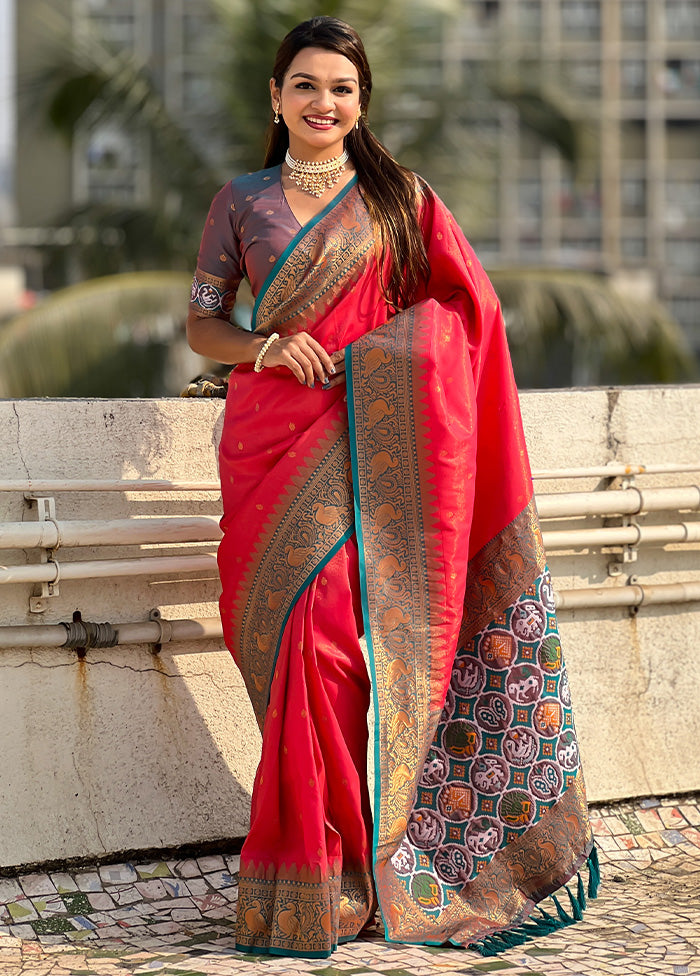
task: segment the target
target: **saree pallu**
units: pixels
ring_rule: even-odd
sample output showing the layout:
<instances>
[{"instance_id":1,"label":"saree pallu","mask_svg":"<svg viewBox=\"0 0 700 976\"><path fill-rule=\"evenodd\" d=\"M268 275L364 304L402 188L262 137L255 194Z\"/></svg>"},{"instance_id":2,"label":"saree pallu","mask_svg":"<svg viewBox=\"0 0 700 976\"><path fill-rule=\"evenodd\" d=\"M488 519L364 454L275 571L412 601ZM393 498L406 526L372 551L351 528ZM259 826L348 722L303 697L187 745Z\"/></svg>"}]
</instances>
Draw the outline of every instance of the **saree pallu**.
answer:
<instances>
[{"instance_id":1,"label":"saree pallu","mask_svg":"<svg viewBox=\"0 0 700 976\"><path fill-rule=\"evenodd\" d=\"M346 348L347 389L308 390L281 369L236 368L231 381L220 455L225 535L219 551L224 635L244 678L263 736L262 757L253 792L251 830L242 852L236 944L247 951L322 957L359 932L374 913L376 894L389 941L473 946L488 954L575 920L586 899L580 879L570 914L555 900L556 912L531 919L533 908L590 862L589 894L595 894L597 874L568 688L536 515L518 402L498 303L485 274L449 213L427 187L419 210L432 276L413 307L392 315L380 293L373 228L354 182L294 238L257 297L253 323L259 333L308 331L328 350ZM358 640L365 630L375 717L375 796L372 828L365 773L366 713L370 690Z\"/></svg>"}]
</instances>

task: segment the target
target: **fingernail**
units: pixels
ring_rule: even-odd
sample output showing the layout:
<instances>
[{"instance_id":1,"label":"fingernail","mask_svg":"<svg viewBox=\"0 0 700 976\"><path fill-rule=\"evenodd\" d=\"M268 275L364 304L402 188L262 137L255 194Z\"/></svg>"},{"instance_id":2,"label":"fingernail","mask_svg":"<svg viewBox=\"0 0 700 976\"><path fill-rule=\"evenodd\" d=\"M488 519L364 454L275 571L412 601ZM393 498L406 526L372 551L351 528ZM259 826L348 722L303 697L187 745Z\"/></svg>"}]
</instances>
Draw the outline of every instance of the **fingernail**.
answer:
<instances>
[{"instance_id":1,"label":"fingernail","mask_svg":"<svg viewBox=\"0 0 700 976\"><path fill-rule=\"evenodd\" d=\"M332 365L331 364L330 371L332 374L336 373L336 369L334 365Z\"/></svg>"},{"instance_id":2,"label":"fingernail","mask_svg":"<svg viewBox=\"0 0 700 976\"><path fill-rule=\"evenodd\" d=\"M326 390L330 388L330 380L326 380L322 385L322 389Z\"/></svg>"}]
</instances>

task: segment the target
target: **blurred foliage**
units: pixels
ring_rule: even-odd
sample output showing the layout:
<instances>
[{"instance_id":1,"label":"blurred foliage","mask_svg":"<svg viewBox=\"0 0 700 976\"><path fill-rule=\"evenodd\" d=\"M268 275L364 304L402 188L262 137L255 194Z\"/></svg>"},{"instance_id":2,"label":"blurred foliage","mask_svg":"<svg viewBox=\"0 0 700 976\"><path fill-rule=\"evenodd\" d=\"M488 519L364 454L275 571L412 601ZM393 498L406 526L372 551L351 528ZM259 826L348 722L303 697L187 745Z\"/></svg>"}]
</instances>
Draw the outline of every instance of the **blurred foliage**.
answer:
<instances>
[{"instance_id":1,"label":"blurred foliage","mask_svg":"<svg viewBox=\"0 0 700 976\"><path fill-rule=\"evenodd\" d=\"M500 147L494 119L506 110L543 145L555 147L575 177L585 160L587 129L568 112L564 93L541 81L536 66L498 53L466 79L464 66L447 71L438 54L462 14L459 0L265 0L212 0L202 63L210 70L213 96L199 121L216 139L203 139L170 114L151 66L131 50L111 48L85 24L79 31L48 1L39 7L37 30L51 46L45 69L35 81L36 113L70 142L105 122L126 129L146 144L152 173L149 207L90 204L63 214L61 222L80 232L71 246L52 256L54 272L106 277L60 292L39 307L0 327L1 395L75 394L96 388L104 394L163 393L163 315L185 318L186 280L170 269L192 269L203 220L213 193L234 174L261 166L265 131L270 117L269 76L279 41L293 25L317 13L335 16L352 23L364 38L375 81L368 122L403 163L418 171L435 187L472 238L493 213ZM694 364L679 329L658 306L623 300L602 277L571 272L499 269L492 277L504 305L517 378L522 386L561 386L574 383L668 381L693 375ZM137 365L154 374L146 380ZM50 365L38 365L48 351ZM90 228L101 229L91 241ZM165 274L145 274L167 267Z\"/></svg>"},{"instance_id":2,"label":"blurred foliage","mask_svg":"<svg viewBox=\"0 0 700 976\"><path fill-rule=\"evenodd\" d=\"M153 396L161 392L168 344L173 340L173 324L187 305L191 280L188 273L164 271L123 274L89 281L60 290L33 309L24 312L5 323L0 330L0 397L76 396Z\"/></svg>"}]
</instances>

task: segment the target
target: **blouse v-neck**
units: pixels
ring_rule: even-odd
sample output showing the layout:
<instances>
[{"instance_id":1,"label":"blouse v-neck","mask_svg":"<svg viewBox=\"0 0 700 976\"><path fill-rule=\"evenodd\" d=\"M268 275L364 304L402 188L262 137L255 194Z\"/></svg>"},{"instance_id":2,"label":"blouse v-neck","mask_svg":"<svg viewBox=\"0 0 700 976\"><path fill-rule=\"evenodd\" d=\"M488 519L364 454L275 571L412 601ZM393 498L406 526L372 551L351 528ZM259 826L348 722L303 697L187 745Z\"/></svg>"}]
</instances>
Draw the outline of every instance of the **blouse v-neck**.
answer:
<instances>
[{"instance_id":1,"label":"blouse v-neck","mask_svg":"<svg viewBox=\"0 0 700 976\"><path fill-rule=\"evenodd\" d=\"M328 211L344 192L357 182L357 172L353 173L349 180L338 190L327 203L322 206L318 212L302 223L295 213L290 203L283 185L282 178L282 164L279 164L278 180L278 184L283 203L298 226L300 230L313 225L321 215Z\"/></svg>"}]
</instances>

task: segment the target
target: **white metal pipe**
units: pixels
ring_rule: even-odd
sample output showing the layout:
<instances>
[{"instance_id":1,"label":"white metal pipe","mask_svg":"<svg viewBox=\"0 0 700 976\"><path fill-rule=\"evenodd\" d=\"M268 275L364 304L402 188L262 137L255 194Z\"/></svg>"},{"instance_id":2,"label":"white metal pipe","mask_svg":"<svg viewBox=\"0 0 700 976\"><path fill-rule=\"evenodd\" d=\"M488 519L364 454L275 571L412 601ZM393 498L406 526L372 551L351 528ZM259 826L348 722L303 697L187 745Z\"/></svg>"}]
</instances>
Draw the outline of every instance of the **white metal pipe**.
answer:
<instances>
[{"instance_id":1,"label":"white metal pipe","mask_svg":"<svg viewBox=\"0 0 700 976\"><path fill-rule=\"evenodd\" d=\"M65 580L123 577L124 576L174 574L203 571L217 571L216 554L207 553L194 555L147 557L140 557L128 559L94 560L67 562L55 560L43 563L5 567L0 565L0 584L35 582L43 582L54 583Z\"/></svg>"},{"instance_id":2,"label":"white metal pipe","mask_svg":"<svg viewBox=\"0 0 700 976\"><path fill-rule=\"evenodd\" d=\"M675 488L657 488L641 489L634 487L610 491L551 494L538 496L536 500L537 508L540 518L567 517L591 515L608 515L637 514L643 511L676 510L697 510L700 506L700 487L695 485Z\"/></svg>"},{"instance_id":3,"label":"white metal pipe","mask_svg":"<svg viewBox=\"0 0 700 976\"><path fill-rule=\"evenodd\" d=\"M208 618L163 620L163 628L154 620L113 625L118 634L118 644L163 643L183 641L214 640L222 638L222 625L219 617ZM0 649L9 649L17 647L33 647L56 648L63 646L67 639L67 628L61 624L53 625L25 625L0 627Z\"/></svg>"},{"instance_id":4,"label":"white metal pipe","mask_svg":"<svg viewBox=\"0 0 700 976\"><path fill-rule=\"evenodd\" d=\"M20 492L50 494L61 492L122 491L191 491L220 492L220 483L216 481L204 481L198 482L138 479L129 480L125 479L104 480L86 479L33 479L15 480L0 480L0 492Z\"/></svg>"},{"instance_id":5,"label":"white metal pipe","mask_svg":"<svg viewBox=\"0 0 700 976\"><path fill-rule=\"evenodd\" d=\"M688 603L700 601L700 580L666 584L632 585L583 588L555 591L555 603L559 610ZM222 639L222 629L220 617L191 619L163 620L162 625L155 621L134 622L113 625L118 634L118 644L159 643ZM63 625L0 626L0 650L18 647L57 648L66 644L67 630Z\"/></svg>"},{"instance_id":6,"label":"white metal pipe","mask_svg":"<svg viewBox=\"0 0 700 976\"><path fill-rule=\"evenodd\" d=\"M632 606L686 603L700 601L700 581L686 581L666 584L638 584L619 586L581 588L561 591L555 594L555 604L559 610L578 609L594 609L599 607Z\"/></svg>"},{"instance_id":7,"label":"white metal pipe","mask_svg":"<svg viewBox=\"0 0 700 976\"><path fill-rule=\"evenodd\" d=\"M589 528L577 530L548 530L542 532L544 548L551 550L604 546L687 543L700 541L700 522L683 522L673 525L639 525L597 528Z\"/></svg>"},{"instance_id":8,"label":"white metal pipe","mask_svg":"<svg viewBox=\"0 0 700 976\"><path fill-rule=\"evenodd\" d=\"M684 463L661 463L645 465L639 464L612 463L607 465L588 467L576 467L556 469L536 469L532 471L533 479L546 479L551 480L596 477L602 478L609 477L626 477L648 474L664 474L700 471L700 461Z\"/></svg>"},{"instance_id":9,"label":"white metal pipe","mask_svg":"<svg viewBox=\"0 0 700 976\"><path fill-rule=\"evenodd\" d=\"M10 523L0 523L0 549L56 548L60 546L66 547L218 541L221 537L218 516L198 516L194 517L173 517L135 518L120 520L71 520Z\"/></svg>"}]
</instances>

